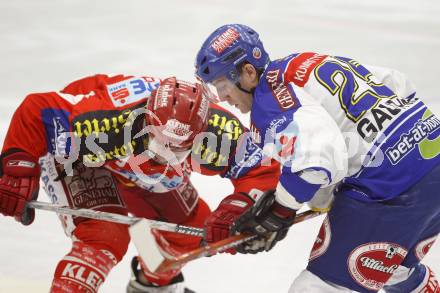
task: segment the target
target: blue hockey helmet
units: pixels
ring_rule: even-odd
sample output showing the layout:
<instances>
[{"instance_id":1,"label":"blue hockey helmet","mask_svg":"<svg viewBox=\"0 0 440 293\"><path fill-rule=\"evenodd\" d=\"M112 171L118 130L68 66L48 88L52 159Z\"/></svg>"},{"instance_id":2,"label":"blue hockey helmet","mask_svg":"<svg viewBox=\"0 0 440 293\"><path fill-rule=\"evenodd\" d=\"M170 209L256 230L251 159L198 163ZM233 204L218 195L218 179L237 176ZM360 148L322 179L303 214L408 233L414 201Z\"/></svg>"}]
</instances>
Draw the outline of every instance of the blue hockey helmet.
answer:
<instances>
[{"instance_id":1,"label":"blue hockey helmet","mask_svg":"<svg viewBox=\"0 0 440 293\"><path fill-rule=\"evenodd\" d=\"M224 76L228 79L234 82L238 82L239 77L239 73L237 69L237 65L245 61L253 65L256 69L263 70L270 61L269 57L263 46L262 42L260 41L258 33L251 28L241 24L228 24L220 27L213 32L206 40L203 44L197 55L195 63L196 71L196 75L205 82L209 83L218 78Z\"/></svg>"}]
</instances>

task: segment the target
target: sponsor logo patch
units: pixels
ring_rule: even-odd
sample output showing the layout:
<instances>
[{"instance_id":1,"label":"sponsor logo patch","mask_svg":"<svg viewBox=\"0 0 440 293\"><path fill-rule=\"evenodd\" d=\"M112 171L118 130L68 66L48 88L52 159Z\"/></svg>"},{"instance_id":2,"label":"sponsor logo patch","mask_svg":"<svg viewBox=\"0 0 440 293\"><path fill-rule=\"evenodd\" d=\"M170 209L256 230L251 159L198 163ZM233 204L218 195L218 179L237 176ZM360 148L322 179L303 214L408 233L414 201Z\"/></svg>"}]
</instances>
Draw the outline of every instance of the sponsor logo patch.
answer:
<instances>
[{"instance_id":1,"label":"sponsor logo patch","mask_svg":"<svg viewBox=\"0 0 440 293\"><path fill-rule=\"evenodd\" d=\"M71 140L68 134L67 134L70 130L68 119L70 113L66 111L52 108L42 109L42 118L45 128L47 140L48 152L55 155L63 157L70 153L71 145Z\"/></svg>"},{"instance_id":2,"label":"sponsor logo patch","mask_svg":"<svg viewBox=\"0 0 440 293\"><path fill-rule=\"evenodd\" d=\"M257 144L260 144L262 141L261 135L259 130L255 125L251 123L250 128L251 137L253 141Z\"/></svg>"},{"instance_id":3,"label":"sponsor logo patch","mask_svg":"<svg viewBox=\"0 0 440 293\"><path fill-rule=\"evenodd\" d=\"M437 237L437 235L432 237L431 237L420 242L416 245L415 250L415 254L418 259L418 260L422 260L429 251L432 246L434 243Z\"/></svg>"},{"instance_id":4,"label":"sponsor logo patch","mask_svg":"<svg viewBox=\"0 0 440 293\"><path fill-rule=\"evenodd\" d=\"M176 139L180 141L182 141L186 140L190 136L192 132L190 129L190 125L185 123L183 123L175 119L169 119L166 123L165 128L162 133L167 136L171 138Z\"/></svg>"},{"instance_id":5,"label":"sponsor logo patch","mask_svg":"<svg viewBox=\"0 0 440 293\"><path fill-rule=\"evenodd\" d=\"M97 291L100 286L103 282L103 278L99 274L92 270L87 266L80 264L82 263L67 262L61 274L62 279L70 280L75 283L78 283L85 287L89 292Z\"/></svg>"},{"instance_id":6,"label":"sponsor logo patch","mask_svg":"<svg viewBox=\"0 0 440 293\"><path fill-rule=\"evenodd\" d=\"M212 108L209 112L210 116L208 120L208 126L206 131L196 136L192 149L192 153L191 155L192 161L202 165L206 168L213 171L219 171L225 169L227 166L230 158L235 152L240 135L244 132L244 126L233 116L231 114L220 109Z\"/></svg>"},{"instance_id":7,"label":"sponsor logo patch","mask_svg":"<svg viewBox=\"0 0 440 293\"><path fill-rule=\"evenodd\" d=\"M237 141L240 136L243 132L243 127L239 121L234 117L229 114L219 111L213 111L212 115L208 121L208 124L216 129L216 134L220 136L225 134L229 140Z\"/></svg>"},{"instance_id":8,"label":"sponsor logo patch","mask_svg":"<svg viewBox=\"0 0 440 293\"><path fill-rule=\"evenodd\" d=\"M419 146L419 150L421 155L424 159L430 159L434 158L439 155L440 151L440 136L435 136L434 134L434 138L433 138L429 136L420 142ZM438 118L435 118L431 117L432 113L430 110L426 110L422 118L424 120L429 117L430 117L431 121L431 123L434 121L438 121ZM432 124L431 127L433 126Z\"/></svg>"},{"instance_id":9,"label":"sponsor logo patch","mask_svg":"<svg viewBox=\"0 0 440 293\"><path fill-rule=\"evenodd\" d=\"M393 165L396 165L418 145L428 138L428 136L436 131L440 128L440 120L434 115L429 116L429 117L419 120L407 133L403 133L398 141L391 147L386 150L386 154L388 158Z\"/></svg>"},{"instance_id":10,"label":"sponsor logo patch","mask_svg":"<svg viewBox=\"0 0 440 293\"><path fill-rule=\"evenodd\" d=\"M217 53L218 54L220 54L236 40L240 37L240 35L236 30L232 28L229 28L214 40L211 46Z\"/></svg>"},{"instance_id":11,"label":"sponsor logo patch","mask_svg":"<svg viewBox=\"0 0 440 293\"><path fill-rule=\"evenodd\" d=\"M114 110L87 112L74 117L72 121L72 129L76 138L80 139L78 151L84 162L92 164L104 162L107 160L118 159L122 158L134 153L136 154L140 152L143 146L143 140L146 137L140 137L134 138L136 134L140 132L143 126L145 116L140 109L135 108L133 109L125 109L121 111ZM108 137L108 141L100 142L98 138L100 134L104 134ZM85 142L90 138L96 145L94 149Z\"/></svg>"},{"instance_id":12,"label":"sponsor logo patch","mask_svg":"<svg viewBox=\"0 0 440 293\"><path fill-rule=\"evenodd\" d=\"M299 130L298 126L295 121L291 121L283 131L279 133L276 133L276 130L266 132L265 144L263 148L263 151L265 155L274 159L280 162L285 166L290 166L293 159L295 155L295 149L299 149L299 142L298 140ZM268 140L268 136L268 133L272 138L271 142Z\"/></svg>"},{"instance_id":13,"label":"sponsor logo patch","mask_svg":"<svg viewBox=\"0 0 440 293\"><path fill-rule=\"evenodd\" d=\"M266 75L266 79L271 90L280 108L284 111L292 108L297 106L298 102L293 92L291 92L287 86L280 80L280 70L279 69L275 70L268 71Z\"/></svg>"},{"instance_id":14,"label":"sponsor logo patch","mask_svg":"<svg viewBox=\"0 0 440 293\"><path fill-rule=\"evenodd\" d=\"M43 188L49 197L52 203L58 203L58 196L59 192L57 192L58 188L56 187L61 183L53 181L59 174L56 168L54 159L51 154L47 154L47 155L39 159L39 163L41 167L41 179L44 184Z\"/></svg>"},{"instance_id":15,"label":"sponsor logo patch","mask_svg":"<svg viewBox=\"0 0 440 293\"><path fill-rule=\"evenodd\" d=\"M228 202L232 205L242 208L246 207L248 204L246 202L238 200L231 200L233 201Z\"/></svg>"},{"instance_id":16,"label":"sponsor logo patch","mask_svg":"<svg viewBox=\"0 0 440 293\"><path fill-rule=\"evenodd\" d=\"M10 160L9 162L8 160L7 166L21 167L28 168L33 168L35 167L35 163L27 161L17 160Z\"/></svg>"},{"instance_id":17,"label":"sponsor logo patch","mask_svg":"<svg viewBox=\"0 0 440 293\"><path fill-rule=\"evenodd\" d=\"M118 82L114 84L107 85L107 89L108 95L112 102L115 107L119 107L123 106L139 101L139 100L148 98L151 94L151 92L159 86L159 80L152 82L147 82L143 79L134 77L129 79Z\"/></svg>"},{"instance_id":18,"label":"sponsor logo patch","mask_svg":"<svg viewBox=\"0 0 440 293\"><path fill-rule=\"evenodd\" d=\"M407 254L407 250L397 244L382 242L375 242L373 243L369 243L359 246L352 251L348 258L347 263L350 275L358 284L367 289L376 291L380 290L392 275L406 256Z\"/></svg>"},{"instance_id":19,"label":"sponsor logo patch","mask_svg":"<svg viewBox=\"0 0 440 293\"><path fill-rule=\"evenodd\" d=\"M240 141L237 147L237 151L235 155L235 160L232 161L228 171L226 172L224 177L229 178L237 178L241 176L245 173L249 171L249 169L255 166L261 162L263 158L263 154L260 148L255 144L250 136L250 133L247 133L241 136Z\"/></svg>"},{"instance_id":20,"label":"sponsor logo patch","mask_svg":"<svg viewBox=\"0 0 440 293\"><path fill-rule=\"evenodd\" d=\"M210 104L208 100L204 97L202 97L199 109L198 110L197 114L201 119L205 120L207 116L209 109L209 104Z\"/></svg>"},{"instance_id":21,"label":"sponsor logo patch","mask_svg":"<svg viewBox=\"0 0 440 293\"><path fill-rule=\"evenodd\" d=\"M159 108L163 108L167 106L168 104L168 100L171 96L172 94L172 90L171 85L167 84L166 84L161 87L160 86L156 94L156 98L154 106L154 110L158 109Z\"/></svg>"},{"instance_id":22,"label":"sponsor logo patch","mask_svg":"<svg viewBox=\"0 0 440 293\"><path fill-rule=\"evenodd\" d=\"M309 258L309 262L319 257L324 254L327 250L330 244L332 236L331 233L331 229L329 220L327 216L324 220L314 244Z\"/></svg>"},{"instance_id":23,"label":"sponsor logo patch","mask_svg":"<svg viewBox=\"0 0 440 293\"><path fill-rule=\"evenodd\" d=\"M303 53L292 59L287 66L286 73L285 71L284 78L285 82L293 82L298 86L303 87L307 82L311 73L316 66L328 56L326 55L322 55L315 53Z\"/></svg>"},{"instance_id":24,"label":"sponsor logo patch","mask_svg":"<svg viewBox=\"0 0 440 293\"><path fill-rule=\"evenodd\" d=\"M123 207L123 204L115 184L112 176L109 171L99 168L88 168L81 164L80 164L73 170L73 176L67 176L62 182L66 191L67 198L71 207L76 208L83 208L92 209L107 206L114 206Z\"/></svg>"}]
</instances>

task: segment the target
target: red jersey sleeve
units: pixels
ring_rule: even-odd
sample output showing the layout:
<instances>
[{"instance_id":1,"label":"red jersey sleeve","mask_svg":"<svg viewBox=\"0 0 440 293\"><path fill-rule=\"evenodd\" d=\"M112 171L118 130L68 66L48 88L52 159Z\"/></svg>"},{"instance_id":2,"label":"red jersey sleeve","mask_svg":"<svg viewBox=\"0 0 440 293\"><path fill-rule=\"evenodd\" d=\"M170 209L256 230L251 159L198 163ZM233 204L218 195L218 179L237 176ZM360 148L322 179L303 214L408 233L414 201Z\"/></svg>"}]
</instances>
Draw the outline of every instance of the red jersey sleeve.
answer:
<instances>
[{"instance_id":1,"label":"red jersey sleeve","mask_svg":"<svg viewBox=\"0 0 440 293\"><path fill-rule=\"evenodd\" d=\"M99 74L74 81L59 92L37 93L28 95L14 114L3 146L3 152L13 148L19 148L37 157L44 155L48 152L54 154L59 149L69 152L74 142L65 139L67 133L80 141L76 146L80 151L80 155L95 161L115 158L127 152L127 148L124 144L123 128L127 125L135 122L129 118L134 109L143 107L154 89L159 85L159 80L147 77L115 76L110 76ZM95 134L97 138L99 133L105 133L108 137L108 142L96 146L98 150L88 150L85 146L85 140L89 135ZM139 148L141 143L130 141L129 145L137 144Z\"/></svg>"},{"instance_id":2,"label":"red jersey sleeve","mask_svg":"<svg viewBox=\"0 0 440 293\"><path fill-rule=\"evenodd\" d=\"M14 113L4 142L2 152L16 148L27 152L37 158L48 152L48 143L45 128L45 123L47 123L42 116L43 111L51 105L57 104L59 109L69 109L70 104L60 100L58 95L53 92L49 93L41 93L28 95Z\"/></svg>"}]
</instances>

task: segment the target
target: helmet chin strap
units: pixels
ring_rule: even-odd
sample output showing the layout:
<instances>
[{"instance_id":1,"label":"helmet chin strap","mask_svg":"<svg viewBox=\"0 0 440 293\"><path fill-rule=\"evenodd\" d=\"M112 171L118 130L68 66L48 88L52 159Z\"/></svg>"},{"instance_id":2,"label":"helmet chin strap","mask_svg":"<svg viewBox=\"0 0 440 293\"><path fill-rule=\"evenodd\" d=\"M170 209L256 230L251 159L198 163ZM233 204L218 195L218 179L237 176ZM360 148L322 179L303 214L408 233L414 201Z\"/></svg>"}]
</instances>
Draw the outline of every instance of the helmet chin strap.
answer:
<instances>
[{"instance_id":1,"label":"helmet chin strap","mask_svg":"<svg viewBox=\"0 0 440 293\"><path fill-rule=\"evenodd\" d=\"M241 85L239 81L234 84L240 89L238 90L240 90L248 94L253 94L255 90L255 88L254 88L249 91L245 89L241 86Z\"/></svg>"}]
</instances>

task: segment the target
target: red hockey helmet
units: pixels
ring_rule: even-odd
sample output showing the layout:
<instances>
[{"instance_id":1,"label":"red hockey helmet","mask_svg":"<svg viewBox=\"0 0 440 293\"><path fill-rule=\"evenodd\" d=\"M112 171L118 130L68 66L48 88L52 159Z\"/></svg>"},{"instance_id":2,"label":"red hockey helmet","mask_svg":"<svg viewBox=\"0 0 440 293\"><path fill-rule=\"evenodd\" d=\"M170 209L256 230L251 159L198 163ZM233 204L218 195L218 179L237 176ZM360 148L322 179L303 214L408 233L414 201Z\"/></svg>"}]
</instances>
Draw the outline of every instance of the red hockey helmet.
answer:
<instances>
[{"instance_id":1,"label":"red hockey helmet","mask_svg":"<svg viewBox=\"0 0 440 293\"><path fill-rule=\"evenodd\" d=\"M155 139L170 147L170 149L178 151L191 149L195 136L206 129L208 120L209 102L204 93L205 89L198 83L195 84L177 80L174 76L163 80L157 90L153 91L147 105L147 125L153 126L151 132Z\"/></svg>"}]
</instances>

